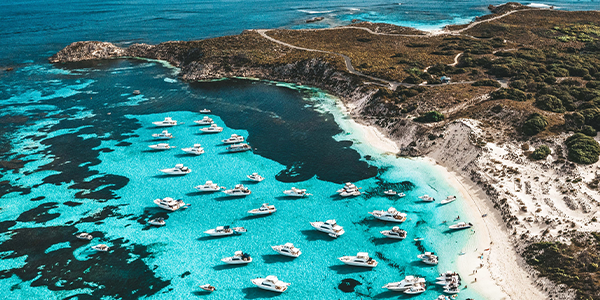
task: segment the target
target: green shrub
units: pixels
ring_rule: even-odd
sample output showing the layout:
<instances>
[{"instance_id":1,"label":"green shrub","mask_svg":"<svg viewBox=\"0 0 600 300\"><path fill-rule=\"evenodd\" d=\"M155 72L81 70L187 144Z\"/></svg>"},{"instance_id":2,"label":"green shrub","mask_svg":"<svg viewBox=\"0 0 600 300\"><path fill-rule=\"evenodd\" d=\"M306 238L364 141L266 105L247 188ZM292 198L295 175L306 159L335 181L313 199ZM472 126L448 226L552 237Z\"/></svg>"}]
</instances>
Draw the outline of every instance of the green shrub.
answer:
<instances>
[{"instance_id":1,"label":"green shrub","mask_svg":"<svg viewBox=\"0 0 600 300\"><path fill-rule=\"evenodd\" d=\"M544 159L549 155L551 154L551 151L549 147L545 145L541 145L532 153L530 157L535 160L539 160Z\"/></svg>"},{"instance_id":2,"label":"green shrub","mask_svg":"<svg viewBox=\"0 0 600 300\"><path fill-rule=\"evenodd\" d=\"M593 127L589 125L586 125L582 127L581 133L582 133L586 135L591 137L595 137L597 134L597 130L593 128Z\"/></svg>"},{"instance_id":3,"label":"green shrub","mask_svg":"<svg viewBox=\"0 0 600 300\"><path fill-rule=\"evenodd\" d=\"M495 100L496 99L508 99L518 101L526 101L527 97L527 95L523 92L519 90L511 88L507 89L506 88L502 88L500 89L495 91L490 94L491 98Z\"/></svg>"},{"instance_id":4,"label":"green shrub","mask_svg":"<svg viewBox=\"0 0 600 300\"><path fill-rule=\"evenodd\" d=\"M565 143L567 147L568 151L568 159L571 161L582 164L591 164L597 162L599 158L600 152L600 145L592 138L581 133L577 133L567 139Z\"/></svg>"},{"instance_id":5,"label":"green shrub","mask_svg":"<svg viewBox=\"0 0 600 300\"><path fill-rule=\"evenodd\" d=\"M425 123L438 122L444 120L444 115L437 111L430 111L414 119L414 120L418 122Z\"/></svg>"},{"instance_id":6,"label":"green shrub","mask_svg":"<svg viewBox=\"0 0 600 300\"><path fill-rule=\"evenodd\" d=\"M541 132L545 129L548 124L548 123L545 117L537 113L532 113L524 123L522 127L522 129L523 133L529 136L532 136Z\"/></svg>"},{"instance_id":7,"label":"green shrub","mask_svg":"<svg viewBox=\"0 0 600 300\"><path fill-rule=\"evenodd\" d=\"M551 95L542 95L536 100L535 105L541 109L549 111L558 113L562 113L566 111L566 110L561 100L555 96Z\"/></svg>"},{"instance_id":8,"label":"green shrub","mask_svg":"<svg viewBox=\"0 0 600 300\"><path fill-rule=\"evenodd\" d=\"M600 88L600 81L589 81L586 85L587 88L593 89Z\"/></svg>"},{"instance_id":9,"label":"green shrub","mask_svg":"<svg viewBox=\"0 0 600 300\"><path fill-rule=\"evenodd\" d=\"M498 88L502 86L501 85L498 81L489 79L485 79L487 80L480 80L473 83L472 86L489 86Z\"/></svg>"},{"instance_id":10,"label":"green shrub","mask_svg":"<svg viewBox=\"0 0 600 300\"><path fill-rule=\"evenodd\" d=\"M518 89L524 91L527 89L527 83L523 80L516 80L511 82L510 82L509 86L512 88Z\"/></svg>"},{"instance_id":11,"label":"green shrub","mask_svg":"<svg viewBox=\"0 0 600 300\"><path fill-rule=\"evenodd\" d=\"M405 78L403 82L405 83L414 84L419 84L424 81L420 78L414 75L411 75L406 78Z\"/></svg>"}]
</instances>

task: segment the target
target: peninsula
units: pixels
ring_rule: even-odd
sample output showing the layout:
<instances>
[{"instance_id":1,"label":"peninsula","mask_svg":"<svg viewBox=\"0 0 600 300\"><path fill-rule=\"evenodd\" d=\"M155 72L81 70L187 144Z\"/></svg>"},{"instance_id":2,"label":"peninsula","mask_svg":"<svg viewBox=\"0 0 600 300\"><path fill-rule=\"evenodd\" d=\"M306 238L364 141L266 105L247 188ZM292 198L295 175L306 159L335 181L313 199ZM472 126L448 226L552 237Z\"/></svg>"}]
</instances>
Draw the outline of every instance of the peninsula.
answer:
<instances>
[{"instance_id":1,"label":"peninsula","mask_svg":"<svg viewBox=\"0 0 600 300\"><path fill-rule=\"evenodd\" d=\"M52 63L65 63L89 60L123 58L144 58L164 60L181 69L181 80L202 81L231 77L248 77L316 86L340 98L356 122L376 127L395 143L401 156L430 158L455 174L459 182L473 197L475 207L488 216L480 220L486 227L492 243L488 262L490 275L511 299L600 299L599 269L600 225L598 221L600 176L598 158L600 154L597 131L600 127L600 11L575 12L533 8L514 3L489 8L492 13L465 25L453 25L436 32L426 32L400 26L362 22L336 28L297 30L269 29L247 30L238 35L193 41L173 41L155 45L135 44L126 48L107 42L89 41L73 43L50 58ZM510 277L520 269L529 285L538 285L538 292L510 287Z\"/></svg>"}]
</instances>

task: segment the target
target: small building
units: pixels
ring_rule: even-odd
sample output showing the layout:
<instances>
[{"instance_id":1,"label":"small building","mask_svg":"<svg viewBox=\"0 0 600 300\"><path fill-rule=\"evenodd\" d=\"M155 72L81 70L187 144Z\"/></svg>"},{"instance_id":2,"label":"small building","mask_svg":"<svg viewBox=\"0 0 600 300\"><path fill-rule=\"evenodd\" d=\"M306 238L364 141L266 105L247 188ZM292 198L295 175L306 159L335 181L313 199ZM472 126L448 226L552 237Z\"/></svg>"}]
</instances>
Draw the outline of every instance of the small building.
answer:
<instances>
[{"instance_id":1,"label":"small building","mask_svg":"<svg viewBox=\"0 0 600 300\"><path fill-rule=\"evenodd\" d=\"M449 83L451 80L451 78L446 76L443 76L440 79L442 84L443 83Z\"/></svg>"}]
</instances>

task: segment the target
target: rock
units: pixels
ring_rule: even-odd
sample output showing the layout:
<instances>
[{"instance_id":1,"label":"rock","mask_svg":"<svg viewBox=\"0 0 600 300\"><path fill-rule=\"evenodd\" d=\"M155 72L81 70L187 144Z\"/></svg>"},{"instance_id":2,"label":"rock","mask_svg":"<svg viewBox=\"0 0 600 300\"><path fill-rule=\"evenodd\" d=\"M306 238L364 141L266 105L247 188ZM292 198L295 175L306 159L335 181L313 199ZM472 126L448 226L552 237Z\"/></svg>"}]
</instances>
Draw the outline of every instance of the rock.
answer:
<instances>
[{"instance_id":1,"label":"rock","mask_svg":"<svg viewBox=\"0 0 600 300\"><path fill-rule=\"evenodd\" d=\"M351 23L357 23L361 21L358 19L353 19L352 18Z\"/></svg>"},{"instance_id":2,"label":"rock","mask_svg":"<svg viewBox=\"0 0 600 300\"><path fill-rule=\"evenodd\" d=\"M316 17L309 19L304 22L309 23L310 23L322 21L325 18L323 17Z\"/></svg>"},{"instance_id":3,"label":"rock","mask_svg":"<svg viewBox=\"0 0 600 300\"><path fill-rule=\"evenodd\" d=\"M89 41L85 41L81 42L75 42L68 46L49 58L49 61L53 63L64 62L73 62L87 60L104 59L115 58L125 56L126 52L125 50L109 42Z\"/></svg>"}]
</instances>

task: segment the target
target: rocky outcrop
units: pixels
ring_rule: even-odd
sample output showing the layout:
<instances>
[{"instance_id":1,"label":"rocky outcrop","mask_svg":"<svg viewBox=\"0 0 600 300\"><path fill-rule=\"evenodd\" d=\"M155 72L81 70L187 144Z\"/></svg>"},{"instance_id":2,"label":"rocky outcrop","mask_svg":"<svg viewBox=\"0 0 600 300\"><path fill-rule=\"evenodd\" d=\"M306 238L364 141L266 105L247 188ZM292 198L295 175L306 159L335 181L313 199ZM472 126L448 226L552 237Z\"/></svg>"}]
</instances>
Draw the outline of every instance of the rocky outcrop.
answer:
<instances>
[{"instance_id":1,"label":"rocky outcrop","mask_svg":"<svg viewBox=\"0 0 600 300\"><path fill-rule=\"evenodd\" d=\"M126 55L126 50L116 46L113 44L108 42L90 41L82 41L80 42L76 42L66 47L50 58L50 62L56 63L61 62L73 62L89 60L106 59L124 56Z\"/></svg>"}]
</instances>

